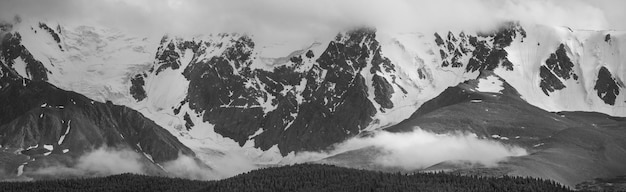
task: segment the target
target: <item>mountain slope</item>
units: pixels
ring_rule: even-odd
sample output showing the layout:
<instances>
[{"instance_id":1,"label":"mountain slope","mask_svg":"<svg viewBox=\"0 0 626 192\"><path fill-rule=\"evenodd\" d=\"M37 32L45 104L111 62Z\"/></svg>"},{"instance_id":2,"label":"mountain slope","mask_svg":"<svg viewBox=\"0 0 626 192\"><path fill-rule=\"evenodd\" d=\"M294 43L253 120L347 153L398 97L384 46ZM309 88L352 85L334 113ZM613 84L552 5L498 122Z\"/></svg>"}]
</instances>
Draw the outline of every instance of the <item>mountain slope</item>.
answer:
<instances>
[{"instance_id":1,"label":"mountain slope","mask_svg":"<svg viewBox=\"0 0 626 192\"><path fill-rule=\"evenodd\" d=\"M93 151L104 147L115 149L135 151L140 154L138 161L143 165L143 172L162 175L166 173L159 164L175 160L181 155L195 156L194 152L185 146L167 131L139 113L127 107L93 101L77 93L63 90L43 81L23 78L14 70L0 62L0 85L0 144L2 148L2 160L1 164L6 177L12 175L32 177L47 177L46 173L39 176L38 170L56 166L73 167L80 162L80 158Z\"/></svg>"},{"instance_id":2,"label":"mountain slope","mask_svg":"<svg viewBox=\"0 0 626 192\"><path fill-rule=\"evenodd\" d=\"M479 138L492 140L509 145L522 147L528 150L528 155L508 158L502 161L496 166L484 166L453 161L437 163L422 170L444 170L473 175L517 175L549 178L571 187L581 182L598 177L613 177L621 175L626 171L626 167L622 162L626 161L626 143L622 141L626 134L626 119L592 112L566 112L552 113L528 104L520 96L507 82L491 73L485 72L476 80L471 80L449 88L438 96L422 105L411 117L398 124L384 129L390 132L411 132L417 127L424 130L442 134L460 131L473 134ZM335 155L322 161L329 163L333 162L352 167L367 167L385 170L397 170L397 168L379 165L376 159L385 154L384 150L373 148L363 148Z\"/></svg>"},{"instance_id":3,"label":"mountain slope","mask_svg":"<svg viewBox=\"0 0 626 192\"><path fill-rule=\"evenodd\" d=\"M466 100L454 97L435 102L449 102L450 111L440 115L461 115L462 111L481 121L455 120L454 127L437 126L437 122L446 118L422 118L414 121L432 125L431 129L443 131L457 129L472 131L487 137L512 132L534 137L550 135L580 124L564 120L549 112L568 111L594 111L616 116L626 116L626 98L624 91L625 33L616 31L587 31L514 22L506 22L490 31L430 31L403 33L363 28L341 32L333 37L317 39L301 46L279 41L268 43L251 34L222 33L183 37L169 34L160 39L143 38L102 27L69 26L48 22L24 22L6 28L3 38L2 60L23 76L45 80L60 88L74 91L101 102L109 101L135 109L174 135L205 161L213 163L234 158L242 159L242 167L298 161L299 152L333 149L334 145L361 134L392 126L408 118L418 109L430 114L439 107L428 102L442 93L455 93L463 90L447 87L493 74L516 92L517 97L497 97L496 102L454 104ZM472 94L465 97L489 100L489 94ZM492 112L480 115L469 112L487 109ZM528 147L533 140L525 139L521 145ZM500 120L494 119L497 112L504 112ZM513 127L529 127L527 131L519 131ZM465 109L473 104L481 107ZM484 82L499 82L488 78Z\"/></svg>"}]
</instances>

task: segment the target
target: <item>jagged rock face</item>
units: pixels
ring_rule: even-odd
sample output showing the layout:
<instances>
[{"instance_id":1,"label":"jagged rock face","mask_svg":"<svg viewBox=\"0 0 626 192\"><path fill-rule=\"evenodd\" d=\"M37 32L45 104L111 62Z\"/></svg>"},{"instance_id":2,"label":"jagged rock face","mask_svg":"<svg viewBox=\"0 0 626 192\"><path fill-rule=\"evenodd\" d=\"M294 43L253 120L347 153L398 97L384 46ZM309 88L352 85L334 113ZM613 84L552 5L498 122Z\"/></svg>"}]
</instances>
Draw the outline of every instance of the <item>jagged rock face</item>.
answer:
<instances>
[{"instance_id":1,"label":"jagged rock face","mask_svg":"<svg viewBox=\"0 0 626 192\"><path fill-rule=\"evenodd\" d=\"M621 86L617 83L615 79L606 67L601 67L598 73L598 78L594 87L594 88L597 92L598 97L600 97L606 104L613 105L615 104L616 97L620 94L620 90Z\"/></svg>"},{"instance_id":2,"label":"jagged rock face","mask_svg":"<svg viewBox=\"0 0 626 192\"><path fill-rule=\"evenodd\" d=\"M61 38L60 40L59 34L57 34L54 30L44 23L39 22L39 27L49 33L53 38L58 45L58 46L62 51L63 49L60 43L61 43ZM60 27L61 26L57 25L57 30L61 32Z\"/></svg>"},{"instance_id":3,"label":"jagged rock face","mask_svg":"<svg viewBox=\"0 0 626 192\"><path fill-rule=\"evenodd\" d=\"M564 44L560 44L556 52L551 54L545 62L546 65L541 66L540 70L540 74L541 78L540 86L545 94L549 96L549 92L553 92L556 90L560 90L566 87L560 79L567 80L571 78L578 81L578 77L573 70L574 65L571 61L566 52Z\"/></svg>"},{"instance_id":4,"label":"jagged rock face","mask_svg":"<svg viewBox=\"0 0 626 192\"><path fill-rule=\"evenodd\" d=\"M375 30L365 28L339 34L322 53L315 53L311 50L303 50L298 54L292 55L286 64L274 67L270 70L255 68L251 66L255 58L255 44L251 38L234 34L219 34L220 38L229 40L222 42L202 41L198 42L164 38L158 52L154 75L164 69L176 70L181 61L171 58L180 58L180 53L190 48L193 53L192 59L182 73L189 82L186 97L174 111L178 115L181 106L186 105L197 115L202 114L202 120L214 125L215 132L223 136L230 138L242 145L254 138L254 146L266 151L276 144L283 155L293 151L320 150L355 135L368 126L377 110L373 102L377 103L382 111L394 107L391 96L395 91L392 84L400 87L402 92L406 93L396 82L396 76L391 74L390 79L383 77L381 73L393 73L396 69L389 59L382 55L381 47L375 38ZM131 92L138 101L143 100L142 83L143 75L137 75L132 80ZM194 123L189 117L189 113L184 113L186 129L202 129L202 127L193 127ZM366 84L367 78L371 79L374 99L370 100L368 92L370 86Z\"/></svg>"},{"instance_id":5,"label":"jagged rock face","mask_svg":"<svg viewBox=\"0 0 626 192\"><path fill-rule=\"evenodd\" d=\"M176 50L178 46L178 49L183 51L186 49L192 49L195 53L201 44L191 41L185 41L179 40L178 45L176 45L171 40L166 46L162 46L158 48L157 52L157 56L155 59L159 62L159 66L156 70L156 75L163 70L169 68L174 69L178 69L181 65L180 59L179 61L180 56ZM162 44L167 42L168 36L164 36L161 41Z\"/></svg>"},{"instance_id":6,"label":"jagged rock face","mask_svg":"<svg viewBox=\"0 0 626 192\"><path fill-rule=\"evenodd\" d=\"M146 154L145 162L161 163L177 159L180 154L195 156L194 152L181 143L167 131L139 113L127 107L94 101L74 92L62 90L46 82L40 81L34 81L20 77L14 70L0 63L2 74L0 78L0 138L0 144L3 148L3 153L9 151L17 151L13 156L26 157L22 162L29 160L24 170L41 168L52 165L59 165L72 166L80 156L95 149L102 147L120 148L129 149ZM7 166L2 168L13 168L6 173L15 172L15 166Z\"/></svg>"},{"instance_id":7,"label":"jagged rock face","mask_svg":"<svg viewBox=\"0 0 626 192\"><path fill-rule=\"evenodd\" d=\"M572 94L583 84L588 85L587 80L579 78L585 74L597 74L603 83L591 82L596 86L593 90L598 90L598 98L608 105L616 105L610 100L623 100L619 97L621 77L619 73L623 70L619 67L602 67L601 61L619 65L621 55L617 54L621 48L615 42L620 41L608 33L597 33L598 37L590 38L585 43L565 38L549 39L540 34L531 34L530 42L523 42L529 37L525 30L517 22L510 22L505 24L500 29L489 32L479 33L475 36L461 32L457 35L451 32L445 36L435 33L433 42L439 49L438 55L441 59L440 67L451 69L464 67L466 72L474 72L491 71L498 68L502 68L506 71L515 71L514 67L519 67L521 71L537 71L538 73L531 76L523 74L525 78L531 80L537 77L538 81L532 88L536 87L548 97L558 95L554 98L564 97L557 92ZM515 79L520 77L511 77L511 75L520 75L520 72L500 72L505 79ZM509 59L507 50L517 52L515 66ZM546 57L543 52L539 54L536 50L541 50L545 44L552 47L546 48L549 53ZM535 69L534 58L527 57L545 57L538 61L540 65ZM593 69L587 66L596 65L596 61L600 65ZM581 87L588 92L596 92L586 87ZM593 60L586 60L585 57L596 58ZM591 69L596 73L585 73ZM531 32L539 32L534 28ZM585 79L597 78L589 76ZM601 52L608 52L603 56ZM515 43L516 47L510 47ZM615 73L609 76L605 74ZM614 86L609 82L615 82ZM586 97L594 97L594 94ZM521 84L516 84L517 88Z\"/></svg>"},{"instance_id":8,"label":"jagged rock face","mask_svg":"<svg viewBox=\"0 0 626 192\"><path fill-rule=\"evenodd\" d=\"M409 114L409 108L415 109L450 85L470 79L486 72L493 72L510 81L533 104L543 108L552 107L551 101L562 107L561 94L579 88L574 85L579 74L582 86L590 83L581 81L592 79L580 72L581 54L573 52L581 49L582 43L573 43L558 34L546 37L536 32L537 27L529 26L525 29L515 22L510 22L495 30L481 33L459 32L434 33L434 36L420 34L378 34L372 29L360 29L344 33L306 48L290 48L290 53L273 54L274 47L266 49L266 45L250 36L235 34L200 35L190 39L164 36L156 49L145 49L146 58L128 60L143 63L113 70L124 75L120 80L118 75L99 85L113 92L114 96L96 93L89 97L110 99L117 103L124 103L142 112L173 132L180 131L179 138L212 143L208 136L230 138L228 148L239 145L246 149L255 148L267 150L277 146L283 156L293 151L320 150L358 134L365 129L372 129L397 123ZM50 62L41 60L54 74L47 73L54 85L72 87L71 82L58 77L76 64L69 61L88 61L90 57L80 54L77 60L66 59L65 54L73 51L72 46L78 47L82 37L70 29L56 30L65 51L56 51L57 38L42 37L49 28L33 25L39 32L35 40L45 40L55 51L42 56L30 39L24 42L38 58L51 57ZM87 30L91 37L109 37L105 30ZM602 32L601 44L619 44L621 36L615 35L606 43ZM608 66L619 87L619 68ZM121 49L128 52L111 52L117 55L134 55L140 52ZM83 94L98 90L79 87ZM30 29L21 28L21 32L32 36ZM595 100L590 110L608 106L598 106ZM529 78L537 81L515 81L515 79ZM616 98L616 103L623 103L621 96ZM16 51L21 46L14 46L9 51ZM548 104L537 102L549 99ZM549 50L536 51L546 46ZM406 116L398 115L404 109ZM15 61L3 56L7 62ZM167 117L156 119L165 113ZM530 98L534 94L542 97ZM102 74L109 72L101 69Z\"/></svg>"},{"instance_id":9,"label":"jagged rock face","mask_svg":"<svg viewBox=\"0 0 626 192\"><path fill-rule=\"evenodd\" d=\"M22 36L18 33L10 33L6 34L2 40L2 57L4 61L9 67L13 67L16 59L21 59L25 64L25 70L29 78L36 81L48 81L48 73L50 73L41 62L33 58L33 55L21 44Z\"/></svg>"},{"instance_id":10,"label":"jagged rock face","mask_svg":"<svg viewBox=\"0 0 626 192\"><path fill-rule=\"evenodd\" d=\"M487 70L493 70L498 67L502 67L508 70L513 70L513 65L507 58L508 54L504 48L509 47L519 33L522 42L526 35L525 30L517 22L510 22L502 25L499 29L492 31L479 33L475 36L465 34L464 32L460 32L457 38L452 32L449 32L445 41L442 38L438 33L434 34L435 38L435 42L439 48L440 56L442 60L441 67L446 67L457 68L462 67L467 59L466 72L471 72Z\"/></svg>"},{"instance_id":11,"label":"jagged rock face","mask_svg":"<svg viewBox=\"0 0 626 192\"><path fill-rule=\"evenodd\" d=\"M144 78L148 75L144 73L142 74L137 74L133 77L132 77L130 81L131 81L130 93L134 99L140 101L146 98L147 97L145 89L143 88L145 84L145 80Z\"/></svg>"},{"instance_id":12,"label":"jagged rock face","mask_svg":"<svg viewBox=\"0 0 626 192\"><path fill-rule=\"evenodd\" d=\"M270 70L253 67L256 58L255 43L250 37L233 34L219 34L220 41L206 41L163 38L157 53L155 65L148 72L137 74L132 80L131 92L137 101L145 100L144 80L167 70L175 71L186 63L181 61L187 49L192 51L191 59L182 72L185 79L189 82L185 99L172 109L177 116L186 106L193 111L184 111L180 116L187 130L202 129L190 116L201 117L202 121L210 123L216 133L234 140L241 146L254 139L254 147L266 150L277 145L282 155L295 151L323 150L334 144L356 135L369 125L377 113L383 113L395 106L391 99L394 94L408 94L407 90L400 86L397 68L383 53L382 47L376 39L376 31L369 29L360 29L340 34L320 53L315 53L311 50L301 50L291 55L287 64L275 66ZM509 71L514 70L505 49L516 40L523 41L527 32L517 23L511 22L496 30L470 35L463 32L456 35L450 31L444 40L438 33L434 34L444 68L460 68L467 73L491 71L499 67ZM419 70L420 80L426 77L425 71Z\"/></svg>"}]
</instances>

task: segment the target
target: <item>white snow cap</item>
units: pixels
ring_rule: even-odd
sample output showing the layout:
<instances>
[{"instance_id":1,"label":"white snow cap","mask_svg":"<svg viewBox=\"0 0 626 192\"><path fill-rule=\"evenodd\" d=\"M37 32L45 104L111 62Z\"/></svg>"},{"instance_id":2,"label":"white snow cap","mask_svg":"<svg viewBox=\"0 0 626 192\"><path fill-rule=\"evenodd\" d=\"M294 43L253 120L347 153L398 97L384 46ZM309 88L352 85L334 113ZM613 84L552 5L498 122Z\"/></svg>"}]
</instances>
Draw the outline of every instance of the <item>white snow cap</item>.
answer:
<instances>
[{"instance_id":1,"label":"white snow cap","mask_svg":"<svg viewBox=\"0 0 626 192\"><path fill-rule=\"evenodd\" d=\"M503 83L498 77L494 76L489 76L485 78L479 78L478 80L478 84L476 90L480 92L500 93L503 93L500 91L504 90Z\"/></svg>"}]
</instances>

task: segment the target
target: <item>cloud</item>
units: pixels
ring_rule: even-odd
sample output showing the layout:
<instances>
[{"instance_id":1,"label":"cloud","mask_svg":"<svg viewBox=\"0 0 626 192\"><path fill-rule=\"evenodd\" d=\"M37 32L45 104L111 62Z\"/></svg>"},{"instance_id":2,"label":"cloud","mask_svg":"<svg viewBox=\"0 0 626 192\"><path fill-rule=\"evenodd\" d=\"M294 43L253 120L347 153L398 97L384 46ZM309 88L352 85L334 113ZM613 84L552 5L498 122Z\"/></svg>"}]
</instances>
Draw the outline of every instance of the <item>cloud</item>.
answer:
<instances>
[{"instance_id":1,"label":"cloud","mask_svg":"<svg viewBox=\"0 0 626 192\"><path fill-rule=\"evenodd\" d=\"M244 154L243 150L232 150L221 152L212 149L206 148L201 147L194 150L198 158L212 168L212 174L215 179L222 179L230 177L259 168L259 166L249 157Z\"/></svg>"},{"instance_id":2,"label":"cloud","mask_svg":"<svg viewBox=\"0 0 626 192\"><path fill-rule=\"evenodd\" d=\"M626 29L626 25L622 21L626 18L626 14L620 8L626 6L626 1L596 0L441 0L437 1L423 0L320 0L313 1L301 0L243 0L237 1L215 0L108 0L96 1L74 0L3 0L0 7L0 14L6 18L19 14L25 17L35 17L64 23L85 24L98 24L145 34L180 33L247 32L263 37L270 37L297 39L303 36L326 36L350 27L361 25L371 25L383 29L398 31L417 31L426 29L475 28L491 27L497 22L503 20L520 20L524 22L551 25L566 26L583 29Z\"/></svg>"},{"instance_id":3,"label":"cloud","mask_svg":"<svg viewBox=\"0 0 626 192\"><path fill-rule=\"evenodd\" d=\"M381 153L377 153L371 160L378 165L389 167L399 167L408 170L423 169L442 162L454 162L461 161L470 162L474 164L480 164L489 167L497 166L497 163L505 160L509 157L527 155L527 151L523 148L504 144L497 141L479 138L474 134L457 132L445 134L438 134L426 131L416 127L415 131L403 133L393 133L382 131L370 137L354 138L336 146L335 150L328 153L303 153L298 155L295 159L302 160L315 161L326 157L343 153L349 151L360 149L373 148L381 150ZM363 161L363 159L347 159L348 163L351 161Z\"/></svg>"},{"instance_id":4,"label":"cloud","mask_svg":"<svg viewBox=\"0 0 626 192\"><path fill-rule=\"evenodd\" d=\"M126 149L118 149L103 147L87 153L79 157L76 164L72 166L62 166L62 165L46 167L32 171L26 174L54 176L62 177L63 176L104 176L125 173L131 173L144 174L144 167L140 160L141 156L134 151Z\"/></svg>"},{"instance_id":5,"label":"cloud","mask_svg":"<svg viewBox=\"0 0 626 192\"><path fill-rule=\"evenodd\" d=\"M79 157L74 165L67 166L63 165L49 166L34 170L29 170L23 175L40 176L46 176L55 178L68 177L86 177L105 176L125 173L146 174L152 174L156 173L146 166L150 161L138 153L130 149L122 148L117 148L103 147L86 153ZM178 158L174 160L162 163L162 167L167 175L167 176L174 177L198 180L215 180L217 177L213 170L201 161L193 157L179 154Z\"/></svg>"},{"instance_id":6,"label":"cloud","mask_svg":"<svg viewBox=\"0 0 626 192\"><path fill-rule=\"evenodd\" d=\"M100 148L80 157L77 164L76 168L90 172L95 172L103 174L110 174L133 173L143 173L143 165L139 161L140 157L138 153L130 150L115 150L108 148Z\"/></svg>"},{"instance_id":7,"label":"cloud","mask_svg":"<svg viewBox=\"0 0 626 192\"><path fill-rule=\"evenodd\" d=\"M387 166L398 166L409 169L416 169L425 168L441 162L450 161L468 161L481 164L487 166L496 166L498 162L512 156L522 156L528 153L521 147L507 146L497 141L480 139L474 135L465 133L441 134L437 134L417 129L412 132L406 133L393 133L383 132L373 137L353 140L346 145L369 145L381 148L388 153L376 159L381 164Z\"/></svg>"},{"instance_id":8,"label":"cloud","mask_svg":"<svg viewBox=\"0 0 626 192\"><path fill-rule=\"evenodd\" d=\"M163 167L172 177L176 177L197 180L215 180L217 177L214 171L205 164L194 158L189 156L183 155L179 155L179 157L175 160L163 163Z\"/></svg>"}]
</instances>

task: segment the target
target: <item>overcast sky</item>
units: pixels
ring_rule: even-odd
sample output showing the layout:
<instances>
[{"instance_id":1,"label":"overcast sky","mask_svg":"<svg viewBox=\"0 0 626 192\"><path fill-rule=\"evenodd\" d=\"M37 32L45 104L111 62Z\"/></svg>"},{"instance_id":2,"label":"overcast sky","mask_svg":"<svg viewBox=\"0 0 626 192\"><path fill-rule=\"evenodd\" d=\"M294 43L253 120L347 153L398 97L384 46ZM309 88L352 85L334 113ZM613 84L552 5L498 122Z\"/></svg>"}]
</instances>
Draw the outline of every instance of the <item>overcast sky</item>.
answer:
<instances>
[{"instance_id":1,"label":"overcast sky","mask_svg":"<svg viewBox=\"0 0 626 192\"><path fill-rule=\"evenodd\" d=\"M626 1L617 0L399 0L222 0L55 0L0 0L0 17L11 18L17 13L24 18L34 18L70 24L96 24L143 33L201 33L222 31L229 32L252 32L256 34L271 34L281 31L287 34L336 32L344 28L356 25L371 25L381 28L402 31L417 31L424 28L479 27L488 27L499 20L510 19L534 23L563 26L580 29L605 29L626 30Z\"/></svg>"}]
</instances>

